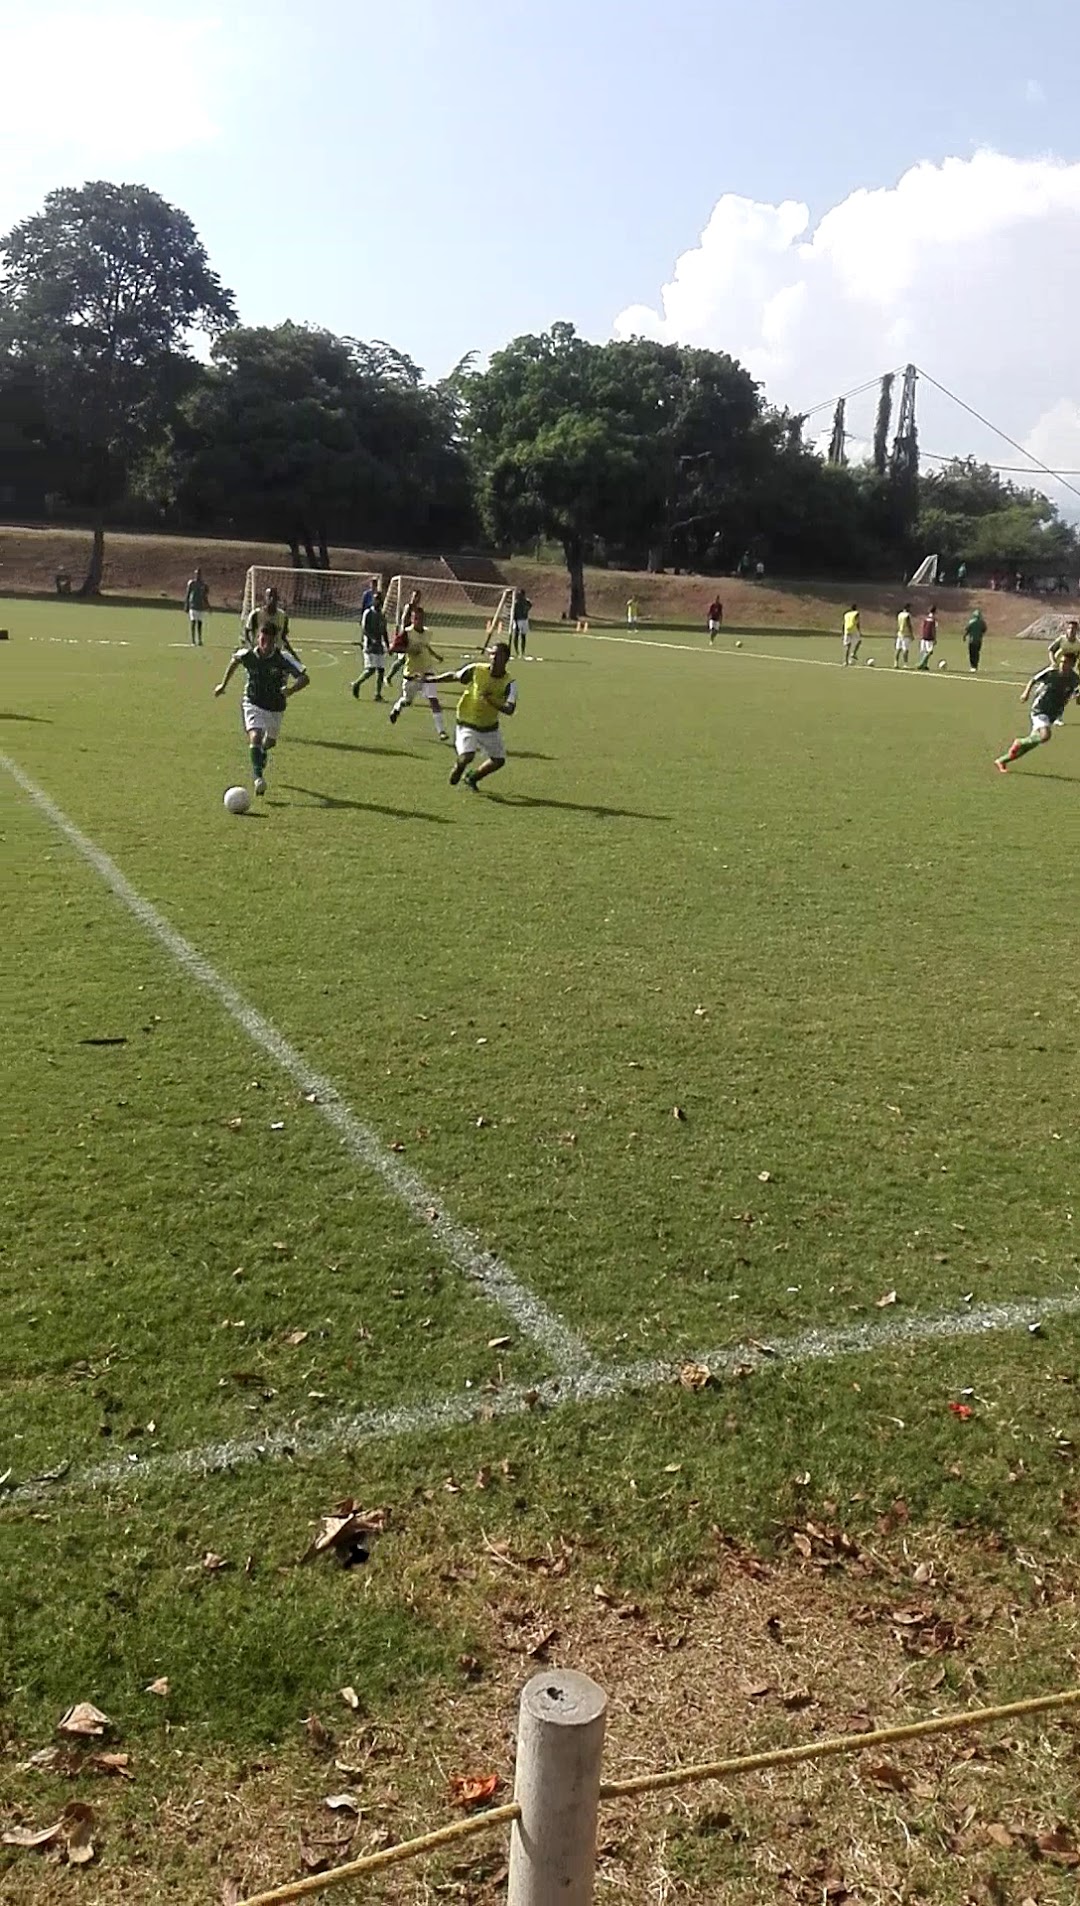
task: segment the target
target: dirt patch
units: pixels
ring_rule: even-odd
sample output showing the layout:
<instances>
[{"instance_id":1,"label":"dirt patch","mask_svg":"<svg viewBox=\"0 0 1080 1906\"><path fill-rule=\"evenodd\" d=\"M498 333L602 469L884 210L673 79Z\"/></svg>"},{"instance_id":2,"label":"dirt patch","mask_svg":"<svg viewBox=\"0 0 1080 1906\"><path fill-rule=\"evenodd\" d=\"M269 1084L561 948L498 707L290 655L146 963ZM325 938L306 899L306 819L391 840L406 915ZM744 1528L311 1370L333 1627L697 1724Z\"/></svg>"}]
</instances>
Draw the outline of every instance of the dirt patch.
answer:
<instances>
[{"instance_id":1,"label":"dirt patch","mask_svg":"<svg viewBox=\"0 0 1080 1906\"><path fill-rule=\"evenodd\" d=\"M878 1546L852 1542L831 1524L808 1522L783 1538L788 1554L768 1563L715 1539L715 1556L679 1594L629 1600L566 1547L521 1557L503 1543L437 1571L417 1553L402 1575L403 1593L433 1619L484 1623L485 1658L462 1657L460 1685L394 1725L351 1713L343 1700L312 1720L298 1715L295 1741L254 1761L179 1769L173 1751L129 1785L97 1780L92 1793L101 1858L83 1887L96 1904L227 1899L230 1881L251 1892L352 1857L454 1818L450 1789L454 1774L500 1775L499 1800L511 1790L516 1710L521 1685L546 1665L577 1666L610 1693L606 1777L615 1778L720 1755L816 1740L1064 1684L1078 1615L1076 1577L1058 1566L940 1543L906 1533L903 1505ZM1078 1732L1075 1714L774 1771L603 1807L600 1855L601 1884L633 1902L794 1900L947 1902L1074 1899ZM413 1906L438 1898L491 1906L505 1895L506 1833L502 1829L455 1852L368 1883L364 1898ZM15 1906L47 1906L74 1875L60 1874L50 1854L19 1852L3 1872L2 1895ZM43 1823L72 1790L11 1769L11 1745L4 1784L16 1801L3 1822ZM350 1794L356 1808L326 1802Z\"/></svg>"}]
</instances>

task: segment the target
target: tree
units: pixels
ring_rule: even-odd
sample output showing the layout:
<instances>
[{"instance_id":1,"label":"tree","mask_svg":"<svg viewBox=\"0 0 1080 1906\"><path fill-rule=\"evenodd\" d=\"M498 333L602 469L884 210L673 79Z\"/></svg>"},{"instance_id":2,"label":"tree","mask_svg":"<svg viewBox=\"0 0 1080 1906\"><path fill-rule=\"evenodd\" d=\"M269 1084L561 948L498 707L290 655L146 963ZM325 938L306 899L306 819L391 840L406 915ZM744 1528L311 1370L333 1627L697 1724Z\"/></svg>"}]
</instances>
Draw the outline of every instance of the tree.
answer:
<instances>
[{"instance_id":1,"label":"tree","mask_svg":"<svg viewBox=\"0 0 1080 1906\"><path fill-rule=\"evenodd\" d=\"M68 494L94 511L94 551L81 593L98 594L103 570L105 509L125 492L133 466L161 436L180 399L198 374L185 343L196 329L214 335L235 320L234 300L213 271L190 218L147 187L96 182L49 193L42 211L18 224L0 242L0 353L37 385L55 453L69 464Z\"/></svg>"},{"instance_id":2,"label":"tree","mask_svg":"<svg viewBox=\"0 0 1080 1906\"><path fill-rule=\"evenodd\" d=\"M890 372L882 375L873 439L873 466L878 476L884 476L888 470L889 448L888 440L891 423L894 378L895 374Z\"/></svg>"},{"instance_id":3,"label":"tree","mask_svg":"<svg viewBox=\"0 0 1080 1906\"><path fill-rule=\"evenodd\" d=\"M431 546L461 541L473 519L464 453L456 441L453 399L443 389L426 386L414 362L382 342L364 343L290 322L276 327L236 328L214 345L210 370L185 405L175 437L169 485L184 518L286 541L296 564L327 567L331 540L393 538Z\"/></svg>"},{"instance_id":4,"label":"tree","mask_svg":"<svg viewBox=\"0 0 1080 1906\"><path fill-rule=\"evenodd\" d=\"M637 339L596 346L578 337L572 325L559 322L546 335L521 337L493 356L487 371L463 377L470 448L475 462L482 517L496 541L514 542L541 535L557 540L563 548L569 579L568 615L576 620L586 613L584 562L600 542L634 560L661 560L694 530L710 541L739 476L759 410L757 387L745 371L726 355Z\"/></svg>"},{"instance_id":5,"label":"tree","mask_svg":"<svg viewBox=\"0 0 1080 1906\"><path fill-rule=\"evenodd\" d=\"M1076 529L1062 522L1054 505L1041 491L1015 486L990 467L970 459L956 459L920 482L918 531L921 548L937 551L944 559L985 568L1005 568L1045 574L1076 568L1079 547Z\"/></svg>"}]
</instances>

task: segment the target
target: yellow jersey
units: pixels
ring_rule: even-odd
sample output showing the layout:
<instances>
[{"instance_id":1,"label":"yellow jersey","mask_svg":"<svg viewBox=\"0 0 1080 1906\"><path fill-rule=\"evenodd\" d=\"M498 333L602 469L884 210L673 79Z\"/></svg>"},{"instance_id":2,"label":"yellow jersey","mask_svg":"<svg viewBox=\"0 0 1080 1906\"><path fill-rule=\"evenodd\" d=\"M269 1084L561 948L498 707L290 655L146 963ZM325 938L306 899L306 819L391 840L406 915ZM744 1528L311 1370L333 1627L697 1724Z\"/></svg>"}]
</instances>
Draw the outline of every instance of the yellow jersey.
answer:
<instances>
[{"instance_id":1,"label":"yellow jersey","mask_svg":"<svg viewBox=\"0 0 1080 1906\"><path fill-rule=\"evenodd\" d=\"M489 665L477 664L471 668L469 679L457 707L457 720L460 724L480 730L492 730L498 726L500 715L505 709L512 709L516 702L516 685L508 674L495 678Z\"/></svg>"},{"instance_id":2,"label":"yellow jersey","mask_svg":"<svg viewBox=\"0 0 1080 1906\"><path fill-rule=\"evenodd\" d=\"M913 634L912 619L910 611L904 610L897 615L897 633L900 638L910 640Z\"/></svg>"},{"instance_id":3,"label":"yellow jersey","mask_svg":"<svg viewBox=\"0 0 1080 1906\"><path fill-rule=\"evenodd\" d=\"M408 637L407 652L404 672L407 677L421 677L434 673L438 666L438 661L429 645L424 631L414 635L410 632Z\"/></svg>"},{"instance_id":4,"label":"yellow jersey","mask_svg":"<svg viewBox=\"0 0 1080 1906\"><path fill-rule=\"evenodd\" d=\"M843 623L843 632L845 639L860 634L859 611L853 608L844 614Z\"/></svg>"}]
</instances>

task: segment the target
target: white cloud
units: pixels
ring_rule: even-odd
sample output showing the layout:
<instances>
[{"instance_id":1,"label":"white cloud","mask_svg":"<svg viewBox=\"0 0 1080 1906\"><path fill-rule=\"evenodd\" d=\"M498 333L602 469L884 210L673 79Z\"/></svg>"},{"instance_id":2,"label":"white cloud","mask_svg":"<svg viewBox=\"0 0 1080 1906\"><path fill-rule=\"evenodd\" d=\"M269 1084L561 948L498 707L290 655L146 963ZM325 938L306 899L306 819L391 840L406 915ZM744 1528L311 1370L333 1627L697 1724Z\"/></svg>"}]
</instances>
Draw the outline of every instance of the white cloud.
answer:
<instances>
[{"instance_id":1,"label":"white cloud","mask_svg":"<svg viewBox=\"0 0 1080 1906\"><path fill-rule=\"evenodd\" d=\"M770 399L801 410L910 359L1050 463L1060 456L1080 466L1080 367L1075 344L1075 312L1080 304L1080 165L980 151L970 158L917 163L890 188L857 190L814 223L803 203L761 204L729 194L719 200L698 243L680 257L655 306L633 305L619 314L613 328L617 336L643 335L727 349L764 383ZM920 437L927 451L979 455L1004 464L1023 460L923 382L919 394ZM848 418L859 437L871 435L874 392ZM828 421L818 416L810 433Z\"/></svg>"},{"instance_id":2,"label":"white cloud","mask_svg":"<svg viewBox=\"0 0 1080 1906\"><path fill-rule=\"evenodd\" d=\"M1024 90L1024 97L1027 103L1033 106L1040 106L1046 103L1046 95L1044 87L1037 79L1029 78L1026 82Z\"/></svg>"},{"instance_id":3,"label":"white cloud","mask_svg":"<svg viewBox=\"0 0 1080 1906\"><path fill-rule=\"evenodd\" d=\"M215 138L222 85L221 26L212 16L179 17L159 6L103 3L101 7L0 2L0 33L6 83L0 121L0 230L35 208L46 190L102 173L130 173L148 159L206 144Z\"/></svg>"}]
</instances>

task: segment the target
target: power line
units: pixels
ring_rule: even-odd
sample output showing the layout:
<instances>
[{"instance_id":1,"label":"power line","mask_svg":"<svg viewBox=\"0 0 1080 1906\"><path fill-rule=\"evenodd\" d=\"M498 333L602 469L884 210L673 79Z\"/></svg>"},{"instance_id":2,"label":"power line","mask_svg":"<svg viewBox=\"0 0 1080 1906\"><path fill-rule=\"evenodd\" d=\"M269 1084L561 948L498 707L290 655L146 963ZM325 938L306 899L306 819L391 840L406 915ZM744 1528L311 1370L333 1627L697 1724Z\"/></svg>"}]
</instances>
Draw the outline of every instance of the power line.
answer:
<instances>
[{"instance_id":1,"label":"power line","mask_svg":"<svg viewBox=\"0 0 1080 1906\"><path fill-rule=\"evenodd\" d=\"M825 400L808 409L801 410L798 414L807 419L822 410L833 409L842 396L845 402L869 390L879 387L882 380L879 374L856 387ZM894 377L899 376L902 368L897 366L894 370L884 374Z\"/></svg>"},{"instance_id":2,"label":"power line","mask_svg":"<svg viewBox=\"0 0 1080 1906\"><path fill-rule=\"evenodd\" d=\"M919 367L919 376L973 417L985 428L998 436L1020 454L1026 456L1035 467L1061 484L1080 499L1080 489L1068 481L1059 473L1054 471L1021 444Z\"/></svg>"},{"instance_id":3,"label":"power line","mask_svg":"<svg viewBox=\"0 0 1080 1906\"><path fill-rule=\"evenodd\" d=\"M1013 466L985 462L981 459L962 456L956 453L947 454L929 452L920 446L919 457L946 464L973 461L982 467L997 472L1011 474L1024 474L1030 476L1035 474L1030 465ZM1070 469L1046 471L1057 480L1071 476L1080 476L1080 469Z\"/></svg>"}]
</instances>

